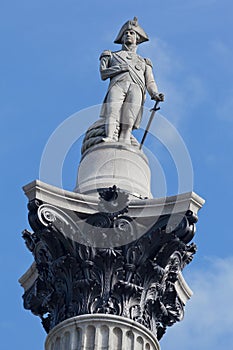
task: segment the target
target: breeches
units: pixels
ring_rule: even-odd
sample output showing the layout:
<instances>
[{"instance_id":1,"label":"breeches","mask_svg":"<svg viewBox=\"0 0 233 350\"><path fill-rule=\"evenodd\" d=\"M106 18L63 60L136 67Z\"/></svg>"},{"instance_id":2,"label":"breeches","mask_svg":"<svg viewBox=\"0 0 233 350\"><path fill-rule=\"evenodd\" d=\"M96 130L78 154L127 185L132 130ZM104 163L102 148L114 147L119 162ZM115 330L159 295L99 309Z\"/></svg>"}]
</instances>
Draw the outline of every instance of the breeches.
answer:
<instances>
[{"instance_id":1,"label":"breeches","mask_svg":"<svg viewBox=\"0 0 233 350\"><path fill-rule=\"evenodd\" d=\"M125 125L132 128L139 114L142 107L142 92L140 87L136 84L132 82L128 81L120 81L111 87L108 93L106 103L107 113L107 117L110 123L115 123Z\"/></svg>"}]
</instances>

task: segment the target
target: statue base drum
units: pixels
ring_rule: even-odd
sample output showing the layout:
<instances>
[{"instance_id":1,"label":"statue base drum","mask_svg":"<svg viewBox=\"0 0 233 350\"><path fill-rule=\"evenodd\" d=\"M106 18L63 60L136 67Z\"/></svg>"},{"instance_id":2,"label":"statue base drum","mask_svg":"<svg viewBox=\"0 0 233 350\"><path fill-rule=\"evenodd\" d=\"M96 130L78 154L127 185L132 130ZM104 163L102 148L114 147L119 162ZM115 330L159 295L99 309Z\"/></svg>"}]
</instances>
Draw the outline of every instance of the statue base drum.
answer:
<instances>
[{"instance_id":1,"label":"statue base drum","mask_svg":"<svg viewBox=\"0 0 233 350\"><path fill-rule=\"evenodd\" d=\"M150 190L150 170L147 158L141 150L137 147L118 142L107 143L101 142L85 152L79 166L78 173L77 184L75 192L92 195L98 195L98 190L115 185L128 193L131 197L144 198L152 198Z\"/></svg>"}]
</instances>

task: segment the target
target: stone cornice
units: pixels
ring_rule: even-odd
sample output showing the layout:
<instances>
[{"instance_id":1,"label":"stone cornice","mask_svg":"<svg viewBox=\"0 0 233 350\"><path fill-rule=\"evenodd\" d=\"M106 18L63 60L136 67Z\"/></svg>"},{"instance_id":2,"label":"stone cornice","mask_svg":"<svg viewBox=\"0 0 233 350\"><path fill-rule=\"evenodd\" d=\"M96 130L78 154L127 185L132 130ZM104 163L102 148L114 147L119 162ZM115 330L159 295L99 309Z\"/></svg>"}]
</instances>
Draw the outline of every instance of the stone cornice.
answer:
<instances>
[{"instance_id":1,"label":"stone cornice","mask_svg":"<svg viewBox=\"0 0 233 350\"><path fill-rule=\"evenodd\" d=\"M65 190L59 188L45 183L39 180L36 180L22 187L30 202L35 198L42 201L59 207L65 209L87 214L92 214L98 211L98 200L96 197L73 192ZM128 207L130 215L134 217L156 217L162 215L160 214L167 215L173 213L174 214L191 210L196 215L205 202L201 197L194 192L189 192L181 194L162 198L149 199L130 200Z\"/></svg>"}]
</instances>

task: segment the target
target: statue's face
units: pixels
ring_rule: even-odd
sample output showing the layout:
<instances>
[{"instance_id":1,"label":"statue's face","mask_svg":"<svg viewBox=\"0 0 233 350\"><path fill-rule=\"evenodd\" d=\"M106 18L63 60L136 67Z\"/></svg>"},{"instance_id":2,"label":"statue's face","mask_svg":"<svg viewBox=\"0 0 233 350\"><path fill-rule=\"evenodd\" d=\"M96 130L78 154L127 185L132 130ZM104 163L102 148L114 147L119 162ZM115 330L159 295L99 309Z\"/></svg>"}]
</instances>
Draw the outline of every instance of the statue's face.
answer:
<instances>
[{"instance_id":1,"label":"statue's face","mask_svg":"<svg viewBox=\"0 0 233 350\"><path fill-rule=\"evenodd\" d=\"M122 42L125 44L136 44L137 42L137 34L134 30L130 30L130 29L125 31L122 38Z\"/></svg>"}]
</instances>

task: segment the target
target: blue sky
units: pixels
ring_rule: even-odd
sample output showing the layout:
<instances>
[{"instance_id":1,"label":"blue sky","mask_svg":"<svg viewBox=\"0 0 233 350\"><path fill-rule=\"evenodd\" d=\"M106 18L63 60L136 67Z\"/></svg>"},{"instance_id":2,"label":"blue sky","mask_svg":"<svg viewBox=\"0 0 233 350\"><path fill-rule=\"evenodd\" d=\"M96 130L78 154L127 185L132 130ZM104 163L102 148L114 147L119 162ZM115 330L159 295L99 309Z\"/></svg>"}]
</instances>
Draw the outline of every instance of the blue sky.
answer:
<instances>
[{"instance_id":1,"label":"blue sky","mask_svg":"<svg viewBox=\"0 0 233 350\"><path fill-rule=\"evenodd\" d=\"M47 0L2 0L0 15L1 60L0 69L0 111L2 127L0 152L1 160L2 223L1 228L1 313L0 320L1 346L6 349L43 350L45 335L39 320L28 311L23 309L21 297L23 292L17 281L33 261L21 238L21 231L27 227L27 201L20 187L39 177L40 158L47 141L54 130L68 117L76 112L102 102L107 86L99 77L98 64L99 55L103 49L119 49L113 42L120 26L127 20L136 15L150 37L150 42L140 45L138 53L153 60L157 83L166 96L161 112L177 129L182 136L192 159L194 171L194 190L207 201L200 213L195 240L199 248L197 255L184 274L195 294L187 306L184 321L168 330L161 344L162 350L176 349L185 350L217 350L220 346L230 350L233 342L232 296L233 292L233 240L231 224L233 187L232 182L233 92L233 70L232 19L233 5L230 0L215 0L121 1L107 2L103 1ZM63 175L64 188L71 190L74 186L79 156L79 141L70 151L64 164ZM167 180L168 195L175 193L177 185L173 174L174 168L168 154L158 146L158 152ZM146 104L149 108L152 102L148 98Z\"/></svg>"}]
</instances>

